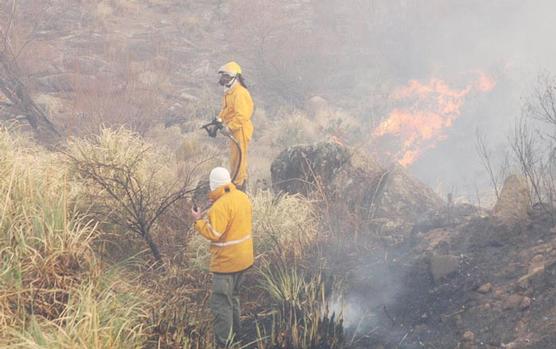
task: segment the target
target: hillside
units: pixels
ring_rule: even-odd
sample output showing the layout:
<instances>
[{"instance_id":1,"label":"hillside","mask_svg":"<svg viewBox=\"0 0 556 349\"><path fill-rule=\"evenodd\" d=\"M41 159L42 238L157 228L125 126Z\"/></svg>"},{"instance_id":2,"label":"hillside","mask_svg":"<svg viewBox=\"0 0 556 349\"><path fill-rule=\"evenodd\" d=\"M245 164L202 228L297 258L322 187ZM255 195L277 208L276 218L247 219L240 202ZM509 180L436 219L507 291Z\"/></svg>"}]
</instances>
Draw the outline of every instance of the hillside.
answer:
<instances>
[{"instance_id":1,"label":"hillside","mask_svg":"<svg viewBox=\"0 0 556 349\"><path fill-rule=\"evenodd\" d=\"M240 61L247 88L254 100L254 133L249 145L249 179L245 191L251 203L255 266L247 270L241 293L241 334L228 346L235 349L556 348L556 219L555 180L556 78L550 71L553 48L546 44L555 33L544 25L555 5L543 0L534 5L513 0L502 3L444 1L290 0L284 1L94 0L0 1L0 348L159 348L216 349L211 301L215 275L209 272L210 244L194 230L193 207L210 208L208 174L214 166L228 166L229 141L221 133L212 139L200 127L218 115L226 89L218 85L218 67L231 60Z\"/></svg>"}]
</instances>

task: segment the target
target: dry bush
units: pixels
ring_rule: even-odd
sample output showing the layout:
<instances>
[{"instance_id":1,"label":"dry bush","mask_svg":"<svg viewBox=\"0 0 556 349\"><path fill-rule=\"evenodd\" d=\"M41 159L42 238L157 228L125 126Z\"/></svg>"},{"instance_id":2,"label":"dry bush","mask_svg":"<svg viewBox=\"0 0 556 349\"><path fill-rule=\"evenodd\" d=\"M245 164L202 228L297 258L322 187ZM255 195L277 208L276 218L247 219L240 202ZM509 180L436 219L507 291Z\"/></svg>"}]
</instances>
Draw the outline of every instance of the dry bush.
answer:
<instances>
[{"instance_id":1,"label":"dry bush","mask_svg":"<svg viewBox=\"0 0 556 349\"><path fill-rule=\"evenodd\" d=\"M158 221L172 206L194 191L193 185L198 164L188 164L181 166L169 152L149 144L136 134L123 128L114 130L102 128L99 136L92 136L87 139L74 139L69 142L66 154L72 178L83 185L87 190L85 194L93 205L91 209L100 221L119 226L135 233L146 242L157 262L161 262L162 258L158 245L153 238L153 231L158 228Z\"/></svg>"}]
</instances>

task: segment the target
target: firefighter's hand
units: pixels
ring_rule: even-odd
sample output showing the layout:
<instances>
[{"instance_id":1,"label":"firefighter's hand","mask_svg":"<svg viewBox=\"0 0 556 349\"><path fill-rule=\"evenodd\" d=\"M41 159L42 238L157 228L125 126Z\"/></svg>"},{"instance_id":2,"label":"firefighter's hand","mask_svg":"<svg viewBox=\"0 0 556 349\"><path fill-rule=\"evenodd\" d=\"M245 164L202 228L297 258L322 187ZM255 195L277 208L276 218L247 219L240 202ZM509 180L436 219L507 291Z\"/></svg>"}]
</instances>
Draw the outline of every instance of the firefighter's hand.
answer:
<instances>
[{"instance_id":1,"label":"firefighter's hand","mask_svg":"<svg viewBox=\"0 0 556 349\"><path fill-rule=\"evenodd\" d=\"M198 208L199 207L193 206L191 210L191 214L195 221L196 220L202 219L201 218L204 212L200 212L202 211Z\"/></svg>"}]
</instances>

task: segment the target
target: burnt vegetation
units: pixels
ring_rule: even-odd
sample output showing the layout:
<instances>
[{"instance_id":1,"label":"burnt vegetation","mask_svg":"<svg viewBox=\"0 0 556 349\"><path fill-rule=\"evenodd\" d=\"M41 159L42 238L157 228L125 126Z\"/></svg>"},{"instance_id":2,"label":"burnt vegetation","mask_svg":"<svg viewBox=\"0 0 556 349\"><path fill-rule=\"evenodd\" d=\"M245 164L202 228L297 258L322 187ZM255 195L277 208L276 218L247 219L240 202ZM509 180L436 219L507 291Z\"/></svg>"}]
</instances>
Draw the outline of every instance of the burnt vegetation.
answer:
<instances>
[{"instance_id":1,"label":"burnt vegetation","mask_svg":"<svg viewBox=\"0 0 556 349\"><path fill-rule=\"evenodd\" d=\"M498 63L508 52L502 50L478 56L495 63L479 72L477 61L460 53L499 42L499 28L489 28L493 13L553 13L513 0L504 5L477 1L301 1L83 0L3 0L0 7L0 347L47 348L215 348L209 306L211 277L207 271L209 254L206 241L192 230L191 206L203 202L207 175L212 167L226 163L229 143L222 137L208 139L199 128L218 113L222 91L215 87L215 69L231 57L241 62L256 104L254 138L251 144L248 194L252 200L256 266L247 272L242 302L243 334L232 347L238 349L439 348L555 348L556 314L554 279L556 272L556 80L551 72L542 72L519 106L510 92L513 62ZM461 174L476 179L475 187L460 193L451 180ZM531 37L525 46L529 50L539 38ZM542 20L524 19L531 28ZM477 157L467 155L474 145Z\"/></svg>"}]
</instances>

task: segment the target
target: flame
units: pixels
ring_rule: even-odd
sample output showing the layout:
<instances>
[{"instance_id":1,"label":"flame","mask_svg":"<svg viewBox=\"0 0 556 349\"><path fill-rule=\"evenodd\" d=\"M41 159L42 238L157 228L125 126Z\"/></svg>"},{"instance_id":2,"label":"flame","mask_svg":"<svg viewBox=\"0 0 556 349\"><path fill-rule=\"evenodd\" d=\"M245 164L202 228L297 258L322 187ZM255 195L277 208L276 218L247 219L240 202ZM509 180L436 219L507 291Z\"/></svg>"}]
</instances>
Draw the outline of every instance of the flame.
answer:
<instances>
[{"instance_id":1,"label":"flame","mask_svg":"<svg viewBox=\"0 0 556 349\"><path fill-rule=\"evenodd\" d=\"M479 75L480 74L475 86L481 92L488 92L492 90L496 85L496 83L493 78L488 76L480 71Z\"/></svg>"},{"instance_id":2,"label":"flame","mask_svg":"<svg viewBox=\"0 0 556 349\"><path fill-rule=\"evenodd\" d=\"M425 150L435 147L437 143L446 138L445 130L451 127L456 119L461 115L461 110L465 99L472 91L487 92L495 88L495 81L481 72L477 80L462 89L451 88L447 83L439 79L431 79L427 84L412 79L407 85L397 89L389 96L395 103L410 105L406 107L399 107L392 110L387 118L376 127L372 134L376 137L394 136L399 139L400 150L394 156L402 166L408 166L418 159Z\"/></svg>"}]
</instances>

